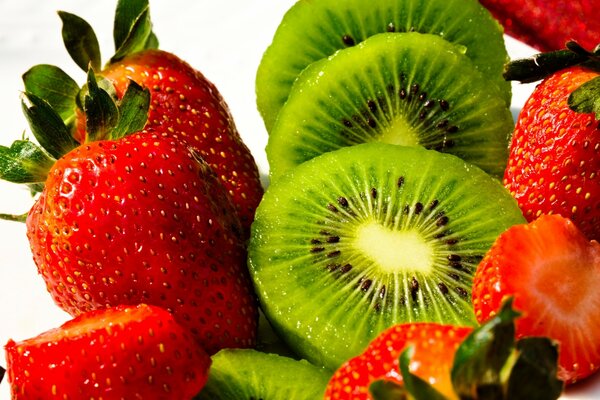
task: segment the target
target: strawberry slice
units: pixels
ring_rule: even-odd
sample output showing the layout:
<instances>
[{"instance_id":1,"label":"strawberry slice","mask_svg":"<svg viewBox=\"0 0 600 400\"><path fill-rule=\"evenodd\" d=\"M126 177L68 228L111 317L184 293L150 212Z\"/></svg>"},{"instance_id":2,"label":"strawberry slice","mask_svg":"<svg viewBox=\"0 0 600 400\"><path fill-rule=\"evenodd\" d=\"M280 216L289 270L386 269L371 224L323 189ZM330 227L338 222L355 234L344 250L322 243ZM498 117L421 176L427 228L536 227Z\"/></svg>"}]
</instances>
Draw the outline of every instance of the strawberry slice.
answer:
<instances>
[{"instance_id":1,"label":"strawberry slice","mask_svg":"<svg viewBox=\"0 0 600 400\"><path fill-rule=\"evenodd\" d=\"M176 323L171 314L161 308L145 305L134 307L120 306L84 314L64 324L59 328L48 331L34 338L18 342L11 340L6 345L8 378L11 388L12 399L142 399L190 399L199 392L207 380L210 358L186 330Z\"/></svg>"},{"instance_id":2,"label":"strawberry slice","mask_svg":"<svg viewBox=\"0 0 600 400\"><path fill-rule=\"evenodd\" d=\"M588 376L600 367L600 293L600 244L594 240L590 241L570 220L557 215L543 216L527 225L513 226L500 236L479 265L474 277L473 290L473 303L478 321L483 322L495 314L504 299L509 296L514 297L514 307L524 315L516 322L516 337L533 336L546 336L559 342L559 377L569 384Z\"/></svg>"},{"instance_id":3,"label":"strawberry slice","mask_svg":"<svg viewBox=\"0 0 600 400\"><path fill-rule=\"evenodd\" d=\"M414 350L409 367L410 372L430 382L437 391L456 399L450 378L450 374L455 352L460 344L473 329L469 327L459 327L426 322L395 325L382 333L371 342L363 354L348 361L338 369L331 379L325 393L325 400L346 399L363 400L370 399L369 390L369 385L377 379L382 379L402 383L403 379L399 371L399 358L403 350L410 346L414 346Z\"/></svg>"}]
</instances>

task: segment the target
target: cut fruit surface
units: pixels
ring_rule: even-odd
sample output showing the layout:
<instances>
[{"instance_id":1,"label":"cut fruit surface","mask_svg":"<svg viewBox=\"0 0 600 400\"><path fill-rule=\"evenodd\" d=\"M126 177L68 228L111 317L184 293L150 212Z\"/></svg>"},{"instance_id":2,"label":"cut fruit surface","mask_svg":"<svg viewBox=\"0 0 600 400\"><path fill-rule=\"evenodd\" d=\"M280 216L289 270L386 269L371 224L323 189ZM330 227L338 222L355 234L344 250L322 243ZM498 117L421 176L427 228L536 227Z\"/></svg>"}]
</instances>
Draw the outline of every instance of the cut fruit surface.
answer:
<instances>
[{"instance_id":1,"label":"cut fruit surface","mask_svg":"<svg viewBox=\"0 0 600 400\"><path fill-rule=\"evenodd\" d=\"M492 17L490 13L475 0L379 0L366 2L362 0L300 0L286 13L261 61L257 72L256 83L257 104L268 131L272 128L280 108L285 102L294 81L301 71L313 62L331 55L338 50L353 46L378 33L415 31L436 34L451 42L464 46L467 56L472 59L478 69L500 87L506 105L510 104L511 92L509 83L502 79L503 66L508 60L501 27Z\"/></svg>"},{"instance_id":2,"label":"cut fruit surface","mask_svg":"<svg viewBox=\"0 0 600 400\"><path fill-rule=\"evenodd\" d=\"M516 322L516 336L545 336L559 342L559 377L569 383L585 378L597 370L600 365L600 295L598 291L600 284L600 243L589 240L569 219L556 215L545 215L528 224L511 227L498 238L476 271L473 286L473 303L478 321L483 322L495 314L505 297L514 296L514 308L523 314Z\"/></svg>"},{"instance_id":3,"label":"cut fruit surface","mask_svg":"<svg viewBox=\"0 0 600 400\"><path fill-rule=\"evenodd\" d=\"M275 354L265 353L250 349L224 349L212 357L212 364L207 384L195 399L202 400L258 399L267 400L312 400L322 398L331 373L313 365L304 360L297 360Z\"/></svg>"},{"instance_id":4,"label":"cut fruit surface","mask_svg":"<svg viewBox=\"0 0 600 400\"><path fill-rule=\"evenodd\" d=\"M333 369L352 356L358 354L376 334L396 322L429 321L462 325L476 324L470 300L472 275L478 263L501 231L524 220L514 200L502 185L479 169L454 156L420 148L377 143L368 143L345 148L322 155L299 166L272 184L259 207L249 246L249 266L263 310L274 328L296 353L314 363Z\"/></svg>"},{"instance_id":5,"label":"cut fruit surface","mask_svg":"<svg viewBox=\"0 0 600 400\"><path fill-rule=\"evenodd\" d=\"M272 181L296 165L325 152L361 143L374 141L411 146L416 145L456 155L498 177L503 173L508 155L508 138L514 126L512 117L502 98L500 91L474 67L470 59L463 54L462 49L435 35L415 33L385 33L373 36L354 47L340 51L331 57L314 63L300 75L279 115L268 141L267 153Z\"/></svg>"}]
</instances>

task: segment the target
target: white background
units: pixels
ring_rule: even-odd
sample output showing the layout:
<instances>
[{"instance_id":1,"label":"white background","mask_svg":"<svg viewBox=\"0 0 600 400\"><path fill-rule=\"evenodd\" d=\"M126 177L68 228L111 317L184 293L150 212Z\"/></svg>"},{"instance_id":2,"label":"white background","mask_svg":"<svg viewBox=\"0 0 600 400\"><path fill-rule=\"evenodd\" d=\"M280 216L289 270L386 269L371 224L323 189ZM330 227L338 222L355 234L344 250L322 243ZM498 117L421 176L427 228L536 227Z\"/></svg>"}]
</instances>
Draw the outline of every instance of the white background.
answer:
<instances>
[{"instance_id":1,"label":"white background","mask_svg":"<svg viewBox=\"0 0 600 400\"><path fill-rule=\"evenodd\" d=\"M176 54L187 61L215 83L229 105L241 135L252 151L262 172L268 171L264 151L267 135L255 105L254 84L255 73L261 57L285 11L293 4L294 0L151 0L151 12L155 31L160 41L161 48ZM112 54L112 19L116 2L112 0L78 1L0 0L0 145L7 146L28 129L20 108L21 75L33 65L43 63L53 64L62 68L80 83L84 81L84 75L71 60L63 46L60 34L61 22L55 11L60 10L72 12L86 19L94 28L101 44L105 62ZM0 347L10 338L20 340L35 336L66 321L69 317L53 304L31 259L25 232L24 224L0 221ZM32 201L27 191L16 185L0 182L0 213L24 213L31 207ZM600 399L600 376L591 381L575 387L564 399ZM517 113L533 86L514 84L513 112ZM513 58L525 56L533 53L531 49L507 37L509 52ZM9 400L8 385L4 381L0 386L0 400ZM5 366L4 352L0 349L0 365Z\"/></svg>"}]
</instances>

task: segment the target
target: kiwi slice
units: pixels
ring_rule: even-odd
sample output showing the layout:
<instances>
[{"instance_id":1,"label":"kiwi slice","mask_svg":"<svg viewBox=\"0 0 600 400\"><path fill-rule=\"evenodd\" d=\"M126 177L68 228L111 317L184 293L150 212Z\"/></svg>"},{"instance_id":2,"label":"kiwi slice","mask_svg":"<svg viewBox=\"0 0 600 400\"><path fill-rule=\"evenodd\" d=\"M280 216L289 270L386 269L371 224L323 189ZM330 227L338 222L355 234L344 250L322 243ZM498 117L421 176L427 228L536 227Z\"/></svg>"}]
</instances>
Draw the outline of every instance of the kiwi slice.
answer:
<instances>
[{"instance_id":1,"label":"kiwi slice","mask_svg":"<svg viewBox=\"0 0 600 400\"><path fill-rule=\"evenodd\" d=\"M208 382L195 400L225 400L244 399L277 400L281 399L298 400L307 400L322 399L327 384L331 376L329 371L316 367L304 360L300 361L274 354L264 353L251 349L224 349L213 356Z\"/></svg>"},{"instance_id":2,"label":"kiwi slice","mask_svg":"<svg viewBox=\"0 0 600 400\"><path fill-rule=\"evenodd\" d=\"M480 167L490 174L501 177L505 168L508 152L508 138L514 127L512 115L504 103L497 88L489 83L473 66L472 62L454 45L435 35L415 33L385 33L373 36L354 47L340 51L330 58L315 62L300 75L279 115L268 141L267 153L272 181L290 168L325 152L360 143L376 141L406 145L418 145L456 155Z\"/></svg>"},{"instance_id":3,"label":"kiwi slice","mask_svg":"<svg viewBox=\"0 0 600 400\"><path fill-rule=\"evenodd\" d=\"M477 68L500 88L506 105L510 105L511 93L510 83L502 78L503 65L509 60L504 41L502 28L477 0L301 0L291 7L283 18L270 45L264 54L257 71L256 82L257 105L269 132L272 128L279 110L286 100L293 83L300 72L313 62L331 55L340 49L354 46L372 35L391 31L398 32L412 31L436 34L451 42L464 46L467 56L472 59ZM429 56L438 56L434 53Z\"/></svg>"},{"instance_id":4,"label":"kiwi slice","mask_svg":"<svg viewBox=\"0 0 600 400\"><path fill-rule=\"evenodd\" d=\"M334 370L344 361L358 354L379 332L396 323L411 321L431 321L461 325L476 325L471 300L472 277L479 262L499 234L513 224L524 223L524 218L515 201L501 183L478 168L454 156L427 149L379 143L368 143L344 148L324 154L298 166L272 184L258 207L249 244L249 266L262 309L276 332L299 357Z\"/></svg>"}]
</instances>

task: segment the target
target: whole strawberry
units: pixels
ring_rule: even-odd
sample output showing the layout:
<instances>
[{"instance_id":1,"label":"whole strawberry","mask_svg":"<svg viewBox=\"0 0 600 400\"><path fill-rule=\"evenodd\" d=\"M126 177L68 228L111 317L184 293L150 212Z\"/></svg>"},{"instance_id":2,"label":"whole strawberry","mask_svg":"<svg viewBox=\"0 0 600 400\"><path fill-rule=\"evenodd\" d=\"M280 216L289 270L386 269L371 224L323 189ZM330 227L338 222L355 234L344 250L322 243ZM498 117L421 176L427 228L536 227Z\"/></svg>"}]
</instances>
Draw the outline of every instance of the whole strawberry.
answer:
<instances>
[{"instance_id":1,"label":"whole strawberry","mask_svg":"<svg viewBox=\"0 0 600 400\"><path fill-rule=\"evenodd\" d=\"M516 199L526 218L531 221L543 214L558 214L572 219L589 238L600 240L600 186L598 182L600 171L600 109L594 110L593 104L600 99L600 73L596 66L599 52L584 55L578 46L571 44L580 54L567 51L541 55L530 61L520 60L509 66L507 77L524 81L531 74L534 80L555 69L535 89L520 112L511 142L508 165L504 177L504 184Z\"/></svg>"},{"instance_id":2,"label":"whole strawberry","mask_svg":"<svg viewBox=\"0 0 600 400\"><path fill-rule=\"evenodd\" d=\"M480 0L481 4L485 6L501 23L508 34L542 51L560 50L568 40L575 40L585 47L591 48L596 45L600 36L600 21L597 17L598 0L580 0L574 1L552 0L529 0L525 1L505 0Z\"/></svg>"},{"instance_id":3,"label":"whole strawberry","mask_svg":"<svg viewBox=\"0 0 600 400\"><path fill-rule=\"evenodd\" d=\"M85 99L89 142L79 145L68 136L67 128L49 106L34 95L25 93L24 110L42 147L25 140L17 141L9 148L0 148L0 172L5 179L32 184L44 182L43 190L26 218L27 234L37 268L55 302L72 315L110 306L145 303L160 306L173 313L176 319L193 333L210 354L224 347L251 347L256 339L257 309L246 265L246 254L237 213L223 186L212 170L194 150L170 134L165 124L153 130L136 131L145 121L144 105L148 107L149 93L133 82L121 102L116 103L97 83L94 74L90 71Z\"/></svg>"},{"instance_id":4,"label":"whole strawberry","mask_svg":"<svg viewBox=\"0 0 600 400\"><path fill-rule=\"evenodd\" d=\"M158 128L189 145L209 164L225 187L237 210L247 237L254 216L254 212L263 193L256 164L253 157L238 132L228 107L218 90L204 75L173 54L156 49L158 42L152 31L147 1L138 1L132 4L125 0L120 0L117 5L114 30L116 52L106 65L102 66L98 42L90 25L82 19L66 12L59 12L63 25L63 36L66 47L75 62L85 71L92 67L97 75L102 87L116 99L121 99L131 80L150 90L151 102L146 128ZM25 87L28 91L49 102L69 125L73 137L80 143L85 142L88 134L86 125L85 106L81 100L87 88L80 89L76 83L57 67L37 65L24 74Z\"/></svg>"},{"instance_id":5,"label":"whole strawberry","mask_svg":"<svg viewBox=\"0 0 600 400\"><path fill-rule=\"evenodd\" d=\"M140 305L133 307L120 306L83 314L55 329L50 330L36 337L18 342L11 340L5 346L6 351L7 367L12 399L48 399L52 398L69 399L192 399L207 382L210 358L186 330L176 323L171 314L157 307Z\"/></svg>"}]
</instances>

